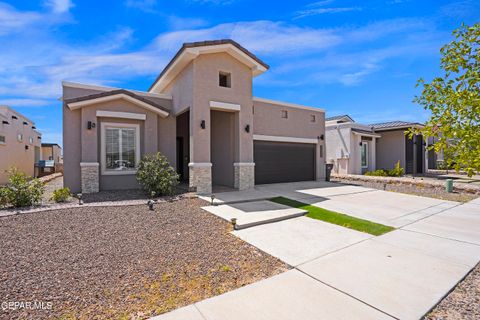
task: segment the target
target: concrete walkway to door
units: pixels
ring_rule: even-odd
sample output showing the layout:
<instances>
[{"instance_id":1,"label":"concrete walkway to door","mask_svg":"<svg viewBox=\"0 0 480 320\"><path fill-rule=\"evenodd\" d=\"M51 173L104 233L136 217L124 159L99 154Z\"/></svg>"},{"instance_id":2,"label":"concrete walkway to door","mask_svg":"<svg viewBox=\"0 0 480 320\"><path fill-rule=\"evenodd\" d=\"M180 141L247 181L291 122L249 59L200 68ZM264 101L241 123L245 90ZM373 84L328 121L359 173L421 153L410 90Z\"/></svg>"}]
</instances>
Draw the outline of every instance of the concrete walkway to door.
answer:
<instances>
[{"instance_id":1,"label":"concrete walkway to door","mask_svg":"<svg viewBox=\"0 0 480 320\"><path fill-rule=\"evenodd\" d=\"M385 235L375 237L305 217L301 217L254 227L234 232L237 236L292 265L293 269L287 272L177 310L155 318L164 319L318 319L419 319L449 292L480 260L480 199L464 204L343 185L324 185L315 187L314 183L259 186L257 191L284 196L386 224L396 225L397 229Z\"/></svg>"}]
</instances>

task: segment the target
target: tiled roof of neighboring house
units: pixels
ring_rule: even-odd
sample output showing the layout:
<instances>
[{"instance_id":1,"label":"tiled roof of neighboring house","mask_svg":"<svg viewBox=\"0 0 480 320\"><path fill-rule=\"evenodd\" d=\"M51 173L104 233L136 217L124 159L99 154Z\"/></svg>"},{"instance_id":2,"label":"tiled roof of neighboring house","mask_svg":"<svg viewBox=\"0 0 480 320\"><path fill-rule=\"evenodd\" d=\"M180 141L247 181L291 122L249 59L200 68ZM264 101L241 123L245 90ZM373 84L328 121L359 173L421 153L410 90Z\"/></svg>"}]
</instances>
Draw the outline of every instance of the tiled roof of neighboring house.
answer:
<instances>
[{"instance_id":1,"label":"tiled roof of neighboring house","mask_svg":"<svg viewBox=\"0 0 480 320\"><path fill-rule=\"evenodd\" d=\"M261 65L267 69L269 69L269 65L264 62L249 51L233 40L231 39L223 39L219 40L213 40L196 42L184 43L180 49L165 67L158 76L147 91L150 91L155 85L162 77L173 64L177 59L186 49L191 48L216 45L231 44L254 60Z\"/></svg>"},{"instance_id":2,"label":"tiled roof of neighboring house","mask_svg":"<svg viewBox=\"0 0 480 320\"><path fill-rule=\"evenodd\" d=\"M354 128L350 129L355 132L369 134L375 133L373 131L369 130L365 130Z\"/></svg>"},{"instance_id":3,"label":"tiled roof of neighboring house","mask_svg":"<svg viewBox=\"0 0 480 320\"><path fill-rule=\"evenodd\" d=\"M79 102L94 99L120 94L124 94L157 108L166 112L170 112L169 108L167 108L154 101L128 90L122 89L117 89L115 90L107 91L88 95L70 99L66 99L64 102L68 104L71 103Z\"/></svg>"},{"instance_id":4,"label":"tiled roof of neighboring house","mask_svg":"<svg viewBox=\"0 0 480 320\"><path fill-rule=\"evenodd\" d=\"M417 126L423 126L423 124L415 122L395 121L389 121L391 122L378 123L368 125L374 128L374 130L382 130L400 128L405 128Z\"/></svg>"},{"instance_id":5,"label":"tiled roof of neighboring house","mask_svg":"<svg viewBox=\"0 0 480 320\"><path fill-rule=\"evenodd\" d=\"M345 114L346 115L340 115L329 117L326 118L325 121L330 121L339 120L345 118L347 118L351 120L349 121L355 122L350 116Z\"/></svg>"}]
</instances>

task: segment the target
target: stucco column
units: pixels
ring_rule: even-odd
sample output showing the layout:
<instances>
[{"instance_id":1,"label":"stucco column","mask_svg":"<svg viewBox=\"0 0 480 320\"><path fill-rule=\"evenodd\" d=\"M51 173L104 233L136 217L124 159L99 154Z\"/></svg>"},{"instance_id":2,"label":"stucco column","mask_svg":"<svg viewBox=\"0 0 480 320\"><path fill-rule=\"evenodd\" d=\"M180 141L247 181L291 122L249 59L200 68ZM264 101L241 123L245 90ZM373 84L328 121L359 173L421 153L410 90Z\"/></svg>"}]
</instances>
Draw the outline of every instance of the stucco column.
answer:
<instances>
[{"instance_id":1,"label":"stucco column","mask_svg":"<svg viewBox=\"0 0 480 320\"><path fill-rule=\"evenodd\" d=\"M211 144L210 135L211 131L210 110L209 106L198 105L195 109L195 105L190 111L190 163L188 164L189 168L189 188L199 194L210 194L212 191L212 167L210 150Z\"/></svg>"},{"instance_id":2,"label":"stucco column","mask_svg":"<svg viewBox=\"0 0 480 320\"><path fill-rule=\"evenodd\" d=\"M99 122L96 116L96 109L92 108L82 108L81 113L81 124L80 128L81 132L81 157L80 168L81 190L82 193L94 193L99 192L99 170L98 147ZM88 130L87 124L89 120L96 125Z\"/></svg>"}]
</instances>

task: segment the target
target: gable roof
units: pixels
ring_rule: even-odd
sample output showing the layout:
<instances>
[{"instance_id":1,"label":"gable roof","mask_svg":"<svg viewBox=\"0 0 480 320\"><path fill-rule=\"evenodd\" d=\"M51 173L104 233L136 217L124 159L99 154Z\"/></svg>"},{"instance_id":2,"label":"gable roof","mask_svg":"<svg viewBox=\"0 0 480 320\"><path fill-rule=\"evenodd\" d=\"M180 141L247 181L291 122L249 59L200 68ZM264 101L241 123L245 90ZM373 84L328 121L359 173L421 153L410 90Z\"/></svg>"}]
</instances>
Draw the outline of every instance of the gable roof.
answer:
<instances>
[{"instance_id":1,"label":"gable roof","mask_svg":"<svg viewBox=\"0 0 480 320\"><path fill-rule=\"evenodd\" d=\"M162 91L188 63L194 59L200 54L205 53L226 52L252 68L253 76L259 75L269 69L269 66L249 51L233 40L229 39L222 39L220 40L215 40L196 42L184 43L180 49L166 66L155 80L148 90L150 92L156 89L158 91Z\"/></svg>"},{"instance_id":2,"label":"gable roof","mask_svg":"<svg viewBox=\"0 0 480 320\"><path fill-rule=\"evenodd\" d=\"M73 110L89 105L100 102L113 100L118 98L122 98L152 111L165 117L169 114L170 110L157 102L147 98L128 90L122 89L113 90L97 93L92 94L64 100L67 106L72 110Z\"/></svg>"},{"instance_id":3,"label":"gable roof","mask_svg":"<svg viewBox=\"0 0 480 320\"><path fill-rule=\"evenodd\" d=\"M401 129L413 127L423 127L424 125L420 123L416 122L396 121L389 121L391 122L387 122L372 124L368 125L371 126L375 131L390 130L397 129Z\"/></svg>"},{"instance_id":4,"label":"gable roof","mask_svg":"<svg viewBox=\"0 0 480 320\"><path fill-rule=\"evenodd\" d=\"M354 119L349 116L350 115L345 114L344 115L340 115L329 117L326 118L325 121L332 121L344 119L344 118L351 122L355 122Z\"/></svg>"}]
</instances>

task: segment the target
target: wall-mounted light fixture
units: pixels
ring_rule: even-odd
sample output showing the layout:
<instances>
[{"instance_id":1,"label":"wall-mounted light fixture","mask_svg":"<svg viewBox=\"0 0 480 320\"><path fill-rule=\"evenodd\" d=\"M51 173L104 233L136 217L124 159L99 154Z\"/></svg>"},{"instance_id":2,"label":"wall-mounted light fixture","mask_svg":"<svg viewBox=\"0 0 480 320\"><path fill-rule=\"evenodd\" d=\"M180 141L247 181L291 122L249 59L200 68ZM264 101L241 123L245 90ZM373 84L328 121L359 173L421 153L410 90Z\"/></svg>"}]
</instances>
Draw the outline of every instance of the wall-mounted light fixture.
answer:
<instances>
[{"instance_id":1,"label":"wall-mounted light fixture","mask_svg":"<svg viewBox=\"0 0 480 320\"><path fill-rule=\"evenodd\" d=\"M87 129L90 130L96 127L96 124L94 122L90 121L88 121L87 124Z\"/></svg>"},{"instance_id":2,"label":"wall-mounted light fixture","mask_svg":"<svg viewBox=\"0 0 480 320\"><path fill-rule=\"evenodd\" d=\"M362 144L362 140L359 144L361 147L363 143Z\"/></svg>"},{"instance_id":3,"label":"wall-mounted light fixture","mask_svg":"<svg viewBox=\"0 0 480 320\"><path fill-rule=\"evenodd\" d=\"M245 130L248 134L250 131L250 126L248 123L245 127Z\"/></svg>"},{"instance_id":4,"label":"wall-mounted light fixture","mask_svg":"<svg viewBox=\"0 0 480 320\"><path fill-rule=\"evenodd\" d=\"M2 123L3 124L9 125L9 122L5 120L3 120Z\"/></svg>"},{"instance_id":5,"label":"wall-mounted light fixture","mask_svg":"<svg viewBox=\"0 0 480 320\"><path fill-rule=\"evenodd\" d=\"M24 125L28 125L28 122L24 121L23 124Z\"/></svg>"},{"instance_id":6,"label":"wall-mounted light fixture","mask_svg":"<svg viewBox=\"0 0 480 320\"><path fill-rule=\"evenodd\" d=\"M324 136L322 133L318 138L323 141L324 140Z\"/></svg>"},{"instance_id":7,"label":"wall-mounted light fixture","mask_svg":"<svg viewBox=\"0 0 480 320\"><path fill-rule=\"evenodd\" d=\"M201 127L203 129L207 128L206 127L206 123L205 120L201 120L200 128Z\"/></svg>"},{"instance_id":8,"label":"wall-mounted light fixture","mask_svg":"<svg viewBox=\"0 0 480 320\"><path fill-rule=\"evenodd\" d=\"M27 145L25 145L25 150L28 150L29 148L29 146Z\"/></svg>"}]
</instances>

